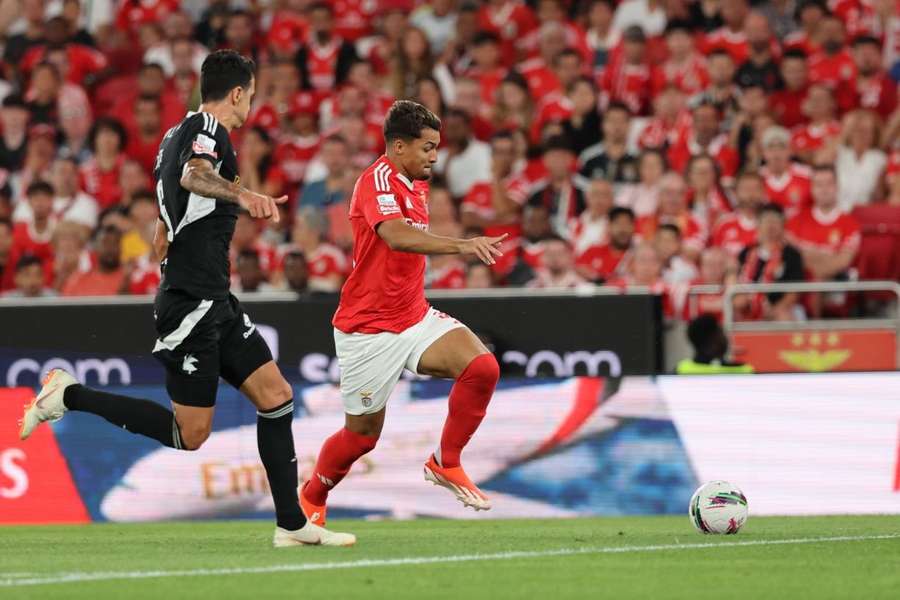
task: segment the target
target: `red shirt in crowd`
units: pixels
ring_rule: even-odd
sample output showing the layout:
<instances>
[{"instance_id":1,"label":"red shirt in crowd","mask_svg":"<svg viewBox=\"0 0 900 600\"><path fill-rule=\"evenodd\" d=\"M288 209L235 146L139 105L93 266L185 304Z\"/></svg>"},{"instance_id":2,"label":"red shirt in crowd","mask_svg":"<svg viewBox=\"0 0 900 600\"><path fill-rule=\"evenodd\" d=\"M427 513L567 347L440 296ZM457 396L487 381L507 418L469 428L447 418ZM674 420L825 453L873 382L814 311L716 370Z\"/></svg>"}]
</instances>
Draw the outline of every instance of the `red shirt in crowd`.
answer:
<instances>
[{"instance_id":1,"label":"red shirt in crowd","mask_svg":"<svg viewBox=\"0 0 900 600\"><path fill-rule=\"evenodd\" d=\"M855 106L876 111L884 120L888 119L897 107L898 102L897 95L897 83L886 74L882 74L867 81L857 79L856 86L856 101Z\"/></svg>"},{"instance_id":2,"label":"red shirt in crowd","mask_svg":"<svg viewBox=\"0 0 900 600\"><path fill-rule=\"evenodd\" d=\"M764 167L760 170L760 174L763 178L764 186L769 200L781 206L789 217L810 206L812 202L810 187L811 172L809 167L796 163L792 163L786 172L779 176L774 176Z\"/></svg>"},{"instance_id":3,"label":"red shirt in crowd","mask_svg":"<svg viewBox=\"0 0 900 600\"><path fill-rule=\"evenodd\" d=\"M80 167L80 184L82 189L96 199L101 210L117 204L121 200L122 192L119 182L121 167L125 160L124 156L120 154L112 170L102 171L95 158L90 158Z\"/></svg>"},{"instance_id":4,"label":"red shirt in crowd","mask_svg":"<svg viewBox=\"0 0 900 600\"><path fill-rule=\"evenodd\" d=\"M97 269L85 272L76 272L67 279L61 291L62 296L106 296L119 294L126 275L124 269L120 268L110 272L103 272Z\"/></svg>"},{"instance_id":5,"label":"red shirt in crowd","mask_svg":"<svg viewBox=\"0 0 900 600\"><path fill-rule=\"evenodd\" d=\"M609 244L601 244L592 246L576 257L575 264L583 270L587 270L587 274L592 281L603 280L608 280L617 274L619 266L628 252L628 250L619 250Z\"/></svg>"},{"instance_id":6,"label":"red shirt in crowd","mask_svg":"<svg viewBox=\"0 0 900 600\"><path fill-rule=\"evenodd\" d=\"M616 101L625 104L634 115L650 115L651 93L651 70L647 64L635 65L626 63L622 60L618 60L607 66L600 81L600 86L607 101Z\"/></svg>"},{"instance_id":7,"label":"red shirt in crowd","mask_svg":"<svg viewBox=\"0 0 900 600\"><path fill-rule=\"evenodd\" d=\"M821 149L829 139L838 136L841 130L841 124L837 121L833 121L826 124L809 124L795 128L792 132L791 145L793 151L798 153L802 152L815 151Z\"/></svg>"},{"instance_id":8,"label":"red shirt in crowd","mask_svg":"<svg viewBox=\"0 0 900 600\"><path fill-rule=\"evenodd\" d=\"M140 25L147 23L161 23L169 13L179 10L179 0L124 0L120 4L115 20L117 29L129 31L136 31Z\"/></svg>"},{"instance_id":9,"label":"red shirt in crowd","mask_svg":"<svg viewBox=\"0 0 900 600\"><path fill-rule=\"evenodd\" d=\"M702 92L710 82L706 62L700 54L694 54L684 65L677 65L669 61L659 66L653 68L651 75L653 93L654 97L669 85L673 85L687 95L692 96Z\"/></svg>"},{"instance_id":10,"label":"red shirt in crowd","mask_svg":"<svg viewBox=\"0 0 900 600\"><path fill-rule=\"evenodd\" d=\"M724 49L732 58L737 67L747 60L749 56L749 46L744 31L742 30L736 32L731 30L726 25L707 34L701 45L702 52L707 55L713 50Z\"/></svg>"},{"instance_id":11,"label":"red shirt in crowd","mask_svg":"<svg viewBox=\"0 0 900 600\"><path fill-rule=\"evenodd\" d=\"M375 0L337 0L332 3L335 19L335 34L347 40L353 42L371 32L371 25L379 8L379 2Z\"/></svg>"},{"instance_id":12,"label":"red shirt in crowd","mask_svg":"<svg viewBox=\"0 0 900 600\"><path fill-rule=\"evenodd\" d=\"M745 247L756 243L756 220L736 212L723 215L713 229L711 245L722 249L736 258Z\"/></svg>"},{"instance_id":13,"label":"red shirt in crowd","mask_svg":"<svg viewBox=\"0 0 900 600\"><path fill-rule=\"evenodd\" d=\"M45 272L45 285L52 285L53 273L52 265L54 257L54 252L52 244L52 234L54 226L50 225L43 235L35 231L31 223L19 222L14 224L12 232L12 242L7 261L7 265L3 272L3 276L0 282L0 292L14 288L15 267L20 258L26 255L32 255L42 260L43 267Z\"/></svg>"},{"instance_id":14,"label":"red shirt in crowd","mask_svg":"<svg viewBox=\"0 0 900 600\"><path fill-rule=\"evenodd\" d=\"M399 172L386 156L380 156L358 179L351 198L349 216L353 232L353 268L341 291L340 302L332 323L339 330L346 333L402 332L423 319L429 307L424 295L424 279L426 260L424 255L392 250L376 231L378 225L388 220L403 219L411 226L425 230L429 223L426 203L427 186L424 182L416 185Z\"/></svg>"},{"instance_id":15,"label":"red shirt in crowd","mask_svg":"<svg viewBox=\"0 0 900 600\"><path fill-rule=\"evenodd\" d=\"M125 152L129 157L139 162L149 176L152 176L159 148L164 136L165 131L160 132L158 135L148 141L142 140L138 132L133 130L129 132L128 141Z\"/></svg>"},{"instance_id":16,"label":"red shirt in crowd","mask_svg":"<svg viewBox=\"0 0 900 600\"><path fill-rule=\"evenodd\" d=\"M836 208L830 213L825 213L816 207L812 207L803 211L788 221L787 232L790 241L801 249L805 247L812 248L832 253L850 250L855 253L859 248L861 240L860 225L854 217Z\"/></svg>"},{"instance_id":17,"label":"red shirt in crowd","mask_svg":"<svg viewBox=\"0 0 900 600\"><path fill-rule=\"evenodd\" d=\"M809 61L809 80L811 84L823 84L832 90L838 109L842 113L853 108L855 101L855 90L856 66L850 54L845 50L832 56L826 55L823 51L812 56Z\"/></svg>"},{"instance_id":18,"label":"red shirt in crowd","mask_svg":"<svg viewBox=\"0 0 900 600\"><path fill-rule=\"evenodd\" d=\"M68 43L65 48L69 65L66 80L71 83L83 86L85 78L106 68L108 64L106 57L101 53L88 46L75 43ZM21 70L26 73L31 71L34 67L44 60L46 53L46 46L42 45L34 47L27 51L20 64Z\"/></svg>"},{"instance_id":19,"label":"red shirt in crowd","mask_svg":"<svg viewBox=\"0 0 900 600\"><path fill-rule=\"evenodd\" d=\"M317 246L315 250L306 255L309 277L309 286L313 289L321 289L331 285L331 279L336 276L344 277L347 273L348 267L346 257L340 249L330 243L322 243Z\"/></svg>"},{"instance_id":20,"label":"red shirt in crowd","mask_svg":"<svg viewBox=\"0 0 900 600\"><path fill-rule=\"evenodd\" d=\"M526 80L532 98L539 99L555 94L563 92L561 85L556 75L551 68L550 69L540 57L526 61L520 65L519 69L521 73Z\"/></svg>"},{"instance_id":21,"label":"red shirt in crowd","mask_svg":"<svg viewBox=\"0 0 900 600\"><path fill-rule=\"evenodd\" d=\"M807 119L802 110L802 106L806 99L808 90L804 89L795 91L784 89L773 93L769 98L769 105L771 110L781 125L790 129L806 123Z\"/></svg>"},{"instance_id":22,"label":"red shirt in crowd","mask_svg":"<svg viewBox=\"0 0 900 600\"><path fill-rule=\"evenodd\" d=\"M739 162L737 150L730 145L727 137L724 133L718 136L705 148L698 144L692 134L683 137L670 147L667 154L671 169L683 173L691 157L706 153L716 160L722 177L732 177L736 173Z\"/></svg>"},{"instance_id":23,"label":"red shirt in crowd","mask_svg":"<svg viewBox=\"0 0 900 600\"><path fill-rule=\"evenodd\" d=\"M686 211L677 217L672 217L653 214L638 218L635 227L635 234L645 240L652 240L659 226L666 224L671 224L677 226L680 232L684 246L702 250L706 244L707 232L699 222L690 212Z\"/></svg>"},{"instance_id":24,"label":"red shirt in crowd","mask_svg":"<svg viewBox=\"0 0 900 600\"><path fill-rule=\"evenodd\" d=\"M466 273L463 263L457 260L449 261L445 264L438 267L431 266L429 274L429 288L434 289L461 289L466 287Z\"/></svg>"},{"instance_id":25,"label":"red shirt in crowd","mask_svg":"<svg viewBox=\"0 0 900 600\"><path fill-rule=\"evenodd\" d=\"M501 51L504 64L512 66L516 57L516 44L518 40L537 28L538 22L532 10L525 3L514 0L508 0L498 9L486 2L478 11L478 29L495 33L501 38Z\"/></svg>"},{"instance_id":26,"label":"red shirt in crowd","mask_svg":"<svg viewBox=\"0 0 900 600\"><path fill-rule=\"evenodd\" d=\"M285 139L275 150L274 159L284 173L289 183L295 185L303 181L308 166L318 153L321 141L319 136L293 136Z\"/></svg>"}]
</instances>

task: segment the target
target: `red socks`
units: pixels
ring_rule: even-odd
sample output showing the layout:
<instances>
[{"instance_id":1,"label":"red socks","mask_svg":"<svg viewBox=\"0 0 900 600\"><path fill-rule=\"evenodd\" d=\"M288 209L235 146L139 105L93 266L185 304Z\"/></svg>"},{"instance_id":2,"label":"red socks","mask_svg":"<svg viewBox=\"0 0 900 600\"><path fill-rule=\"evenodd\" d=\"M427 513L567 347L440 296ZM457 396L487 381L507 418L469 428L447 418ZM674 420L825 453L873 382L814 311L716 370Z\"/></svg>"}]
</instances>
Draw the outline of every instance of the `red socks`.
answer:
<instances>
[{"instance_id":1,"label":"red socks","mask_svg":"<svg viewBox=\"0 0 900 600\"><path fill-rule=\"evenodd\" d=\"M355 461L362 456L375 448L378 438L365 436L343 428L326 440L321 449L313 472L308 483L303 490L304 498L313 504L320 506L325 505L329 491L346 476Z\"/></svg>"},{"instance_id":2,"label":"red socks","mask_svg":"<svg viewBox=\"0 0 900 600\"><path fill-rule=\"evenodd\" d=\"M449 397L449 414L444 426L439 451L435 455L437 462L443 467L447 468L460 466L460 454L484 418L487 406L490 401L499 378L499 366L493 354L482 354L472 360L454 384Z\"/></svg>"}]
</instances>

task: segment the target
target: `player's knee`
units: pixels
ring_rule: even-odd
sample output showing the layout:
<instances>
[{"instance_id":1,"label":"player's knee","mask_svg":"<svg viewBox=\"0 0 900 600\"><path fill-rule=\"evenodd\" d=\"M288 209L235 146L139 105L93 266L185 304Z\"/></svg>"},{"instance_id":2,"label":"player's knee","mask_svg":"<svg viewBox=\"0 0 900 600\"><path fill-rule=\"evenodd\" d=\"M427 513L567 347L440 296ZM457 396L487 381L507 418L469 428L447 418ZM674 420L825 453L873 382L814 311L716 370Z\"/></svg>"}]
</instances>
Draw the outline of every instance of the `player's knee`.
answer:
<instances>
[{"instance_id":1,"label":"player's knee","mask_svg":"<svg viewBox=\"0 0 900 600\"><path fill-rule=\"evenodd\" d=\"M470 362L465 372L465 376L473 381L483 386L492 388L495 387L500 377L500 367L494 355L490 353L486 353L478 356Z\"/></svg>"},{"instance_id":2,"label":"player's knee","mask_svg":"<svg viewBox=\"0 0 900 600\"><path fill-rule=\"evenodd\" d=\"M189 451L198 450L208 438L211 432L211 426L204 424L189 424L180 426L180 432L184 449Z\"/></svg>"},{"instance_id":3,"label":"player's knee","mask_svg":"<svg viewBox=\"0 0 900 600\"><path fill-rule=\"evenodd\" d=\"M262 405L262 410L270 410L281 406L293 399L293 388L287 381L282 378L273 382L266 386L263 392Z\"/></svg>"}]
</instances>

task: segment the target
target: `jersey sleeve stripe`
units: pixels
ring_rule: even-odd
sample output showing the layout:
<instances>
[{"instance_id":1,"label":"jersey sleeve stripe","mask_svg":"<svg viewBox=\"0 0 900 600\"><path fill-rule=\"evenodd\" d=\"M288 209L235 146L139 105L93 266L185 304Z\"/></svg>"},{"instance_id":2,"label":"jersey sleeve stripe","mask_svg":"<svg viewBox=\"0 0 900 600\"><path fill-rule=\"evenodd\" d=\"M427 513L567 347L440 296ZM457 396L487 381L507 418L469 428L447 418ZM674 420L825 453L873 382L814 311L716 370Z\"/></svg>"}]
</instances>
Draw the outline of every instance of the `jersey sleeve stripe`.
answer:
<instances>
[{"instance_id":1,"label":"jersey sleeve stripe","mask_svg":"<svg viewBox=\"0 0 900 600\"><path fill-rule=\"evenodd\" d=\"M384 191L382 186L382 182L380 176L380 172L384 166L383 164L377 166L374 171L374 175L376 191Z\"/></svg>"},{"instance_id":2,"label":"jersey sleeve stripe","mask_svg":"<svg viewBox=\"0 0 900 600\"><path fill-rule=\"evenodd\" d=\"M386 192L390 190L388 179L391 172L389 166L385 164L382 164L375 168L375 176L376 190Z\"/></svg>"}]
</instances>

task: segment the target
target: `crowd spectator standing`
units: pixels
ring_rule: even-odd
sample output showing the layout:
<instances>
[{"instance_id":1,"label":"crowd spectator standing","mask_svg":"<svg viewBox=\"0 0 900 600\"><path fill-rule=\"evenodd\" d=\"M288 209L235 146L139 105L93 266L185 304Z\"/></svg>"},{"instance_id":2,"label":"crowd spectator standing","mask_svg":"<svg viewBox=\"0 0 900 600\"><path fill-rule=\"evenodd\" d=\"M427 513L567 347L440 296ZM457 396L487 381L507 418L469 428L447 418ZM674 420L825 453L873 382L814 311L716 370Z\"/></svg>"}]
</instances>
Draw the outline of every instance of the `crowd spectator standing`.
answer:
<instances>
[{"instance_id":1,"label":"crowd spectator standing","mask_svg":"<svg viewBox=\"0 0 900 600\"><path fill-rule=\"evenodd\" d=\"M356 175L382 152L381 119L394 99L415 98L443 117L442 143L430 202L436 231L507 236L502 259L490 268L441 259L430 261L428 283L434 287L645 285L665 295L668 315L688 319L705 312L721 315L721 296L686 299L689 286L755 281L844 280L854 278L861 231L853 210L873 204L900 206L900 115L897 98L900 63L900 9L893 0L708 1L600 0L374 0L364 2L115 0L105 3L22 0L4 18L0 118L0 292L28 297L41 294L151 293L160 277L149 237L156 218L152 176L159 139L199 102L198 75L204 56L217 48L233 48L257 61L257 93L247 126L233 133L243 185L267 194L289 196L279 225L239 218L232 250L234 284L244 290L338 291L348 269L347 204ZM814 301L787 294L738 298L741 317L778 319L846 312L849 306L833 296Z\"/></svg>"}]
</instances>

